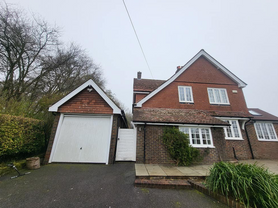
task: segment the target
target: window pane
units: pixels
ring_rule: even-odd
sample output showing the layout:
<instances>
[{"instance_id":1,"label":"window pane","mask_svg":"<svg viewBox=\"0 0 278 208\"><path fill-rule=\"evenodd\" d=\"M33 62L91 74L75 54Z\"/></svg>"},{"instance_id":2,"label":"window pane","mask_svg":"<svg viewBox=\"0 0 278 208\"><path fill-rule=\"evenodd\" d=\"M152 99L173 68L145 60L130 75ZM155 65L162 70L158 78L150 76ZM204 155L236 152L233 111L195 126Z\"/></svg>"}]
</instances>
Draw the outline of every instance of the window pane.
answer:
<instances>
[{"instance_id":1,"label":"window pane","mask_svg":"<svg viewBox=\"0 0 278 208\"><path fill-rule=\"evenodd\" d=\"M273 127L271 123L268 123L267 126L268 130L270 134L270 138L273 139L277 139L275 133L273 129Z\"/></svg>"},{"instance_id":2,"label":"window pane","mask_svg":"<svg viewBox=\"0 0 278 208\"><path fill-rule=\"evenodd\" d=\"M264 139L270 139L267 129L267 128L265 123L261 123L262 130L264 137Z\"/></svg>"},{"instance_id":3,"label":"window pane","mask_svg":"<svg viewBox=\"0 0 278 208\"><path fill-rule=\"evenodd\" d=\"M186 101L192 101L191 89L188 87L184 88L186 89Z\"/></svg>"},{"instance_id":4,"label":"window pane","mask_svg":"<svg viewBox=\"0 0 278 208\"><path fill-rule=\"evenodd\" d=\"M238 126L237 125L237 121L232 121L232 125L234 133L234 137L235 137L239 138L240 137L239 132Z\"/></svg>"},{"instance_id":5,"label":"window pane","mask_svg":"<svg viewBox=\"0 0 278 208\"><path fill-rule=\"evenodd\" d=\"M215 98L217 103L221 103L221 101L220 94L218 89L214 89Z\"/></svg>"},{"instance_id":6,"label":"window pane","mask_svg":"<svg viewBox=\"0 0 278 208\"><path fill-rule=\"evenodd\" d=\"M221 94L222 103L228 103L226 92L226 90L222 89L220 90Z\"/></svg>"},{"instance_id":7,"label":"window pane","mask_svg":"<svg viewBox=\"0 0 278 208\"><path fill-rule=\"evenodd\" d=\"M255 127L258 135L257 135L259 139L263 139L264 138L262 132L261 125L259 123L255 123Z\"/></svg>"},{"instance_id":8,"label":"window pane","mask_svg":"<svg viewBox=\"0 0 278 208\"><path fill-rule=\"evenodd\" d=\"M202 135L203 144L207 144L210 145L211 143L211 141L209 131L208 129L201 129Z\"/></svg>"},{"instance_id":9,"label":"window pane","mask_svg":"<svg viewBox=\"0 0 278 208\"><path fill-rule=\"evenodd\" d=\"M213 91L212 89L208 89L209 99L210 103L215 103L215 101Z\"/></svg>"},{"instance_id":10,"label":"window pane","mask_svg":"<svg viewBox=\"0 0 278 208\"><path fill-rule=\"evenodd\" d=\"M191 128L192 143L195 144L201 144L200 140L199 129L200 128Z\"/></svg>"},{"instance_id":11,"label":"window pane","mask_svg":"<svg viewBox=\"0 0 278 208\"><path fill-rule=\"evenodd\" d=\"M177 88L179 89L179 93L180 101L183 102L185 101L185 95L184 88L182 87Z\"/></svg>"},{"instance_id":12,"label":"window pane","mask_svg":"<svg viewBox=\"0 0 278 208\"><path fill-rule=\"evenodd\" d=\"M179 130L184 133L188 135L189 135L189 128L187 127L180 127Z\"/></svg>"},{"instance_id":13,"label":"window pane","mask_svg":"<svg viewBox=\"0 0 278 208\"><path fill-rule=\"evenodd\" d=\"M234 137L232 135L231 126L226 126L228 127L225 127L227 133L226 137ZM225 122L230 123L228 120L224 120Z\"/></svg>"}]
</instances>

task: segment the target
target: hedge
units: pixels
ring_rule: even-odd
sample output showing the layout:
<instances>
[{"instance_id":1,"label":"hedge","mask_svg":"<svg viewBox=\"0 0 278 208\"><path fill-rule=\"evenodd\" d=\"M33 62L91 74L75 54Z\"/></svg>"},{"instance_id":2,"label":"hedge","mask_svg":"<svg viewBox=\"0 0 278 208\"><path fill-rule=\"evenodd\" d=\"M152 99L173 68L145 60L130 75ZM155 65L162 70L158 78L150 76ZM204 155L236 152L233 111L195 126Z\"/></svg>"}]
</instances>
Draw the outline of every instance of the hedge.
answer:
<instances>
[{"instance_id":1,"label":"hedge","mask_svg":"<svg viewBox=\"0 0 278 208\"><path fill-rule=\"evenodd\" d=\"M22 117L3 114L0 114L0 158L3 159L12 158L21 155L21 156L25 155L29 155L39 153L43 150L45 141L44 130L44 123L40 120Z\"/></svg>"}]
</instances>

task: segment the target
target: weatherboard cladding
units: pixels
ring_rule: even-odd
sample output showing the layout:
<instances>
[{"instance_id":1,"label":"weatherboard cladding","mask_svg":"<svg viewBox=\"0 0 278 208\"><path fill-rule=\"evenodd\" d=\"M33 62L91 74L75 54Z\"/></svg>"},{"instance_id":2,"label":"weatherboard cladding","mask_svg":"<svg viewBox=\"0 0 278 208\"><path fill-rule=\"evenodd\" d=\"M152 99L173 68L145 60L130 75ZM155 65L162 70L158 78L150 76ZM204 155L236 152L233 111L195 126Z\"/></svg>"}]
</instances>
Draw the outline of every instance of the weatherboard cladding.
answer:
<instances>
[{"instance_id":1,"label":"weatherboard cladding","mask_svg":"<svg viewBox=\"0 0 278 208\"><path fill-rule=\"evenodd\" d=\"M192 124L217 125L227 125L227 123L220 120L209 115L207 112L199 110L181 109L174 109L152 108L147 108L139 109L135 108L133 112L133 121L136 122L143 122L164 123L171 123Z\"/></svg>"}]
</instances>

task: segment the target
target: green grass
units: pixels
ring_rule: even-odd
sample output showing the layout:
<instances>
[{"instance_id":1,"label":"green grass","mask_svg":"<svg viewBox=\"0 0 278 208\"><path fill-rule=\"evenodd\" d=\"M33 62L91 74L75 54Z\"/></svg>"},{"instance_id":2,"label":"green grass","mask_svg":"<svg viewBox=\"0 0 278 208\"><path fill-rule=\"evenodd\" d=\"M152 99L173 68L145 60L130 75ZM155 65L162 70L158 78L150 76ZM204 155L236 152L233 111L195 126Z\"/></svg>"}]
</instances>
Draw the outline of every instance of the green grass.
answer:
<instances>
[{"instance_id":1,"label":"green grass","mask_svg":"<svg viewBox=\"0 0 278 208\"><path fill-rule=\"evenodd\" d=\"M241 164L243 163L236 164L224 162L219 162L214 165L210 171L210 176L206 180L206 184L209 189L213 191L235 199L239 201L245 205L245 207L262 208L271 208L278 207L278 177L271 173L263 167L260 167L255 164Z\"/></svg>"}]
</instances>

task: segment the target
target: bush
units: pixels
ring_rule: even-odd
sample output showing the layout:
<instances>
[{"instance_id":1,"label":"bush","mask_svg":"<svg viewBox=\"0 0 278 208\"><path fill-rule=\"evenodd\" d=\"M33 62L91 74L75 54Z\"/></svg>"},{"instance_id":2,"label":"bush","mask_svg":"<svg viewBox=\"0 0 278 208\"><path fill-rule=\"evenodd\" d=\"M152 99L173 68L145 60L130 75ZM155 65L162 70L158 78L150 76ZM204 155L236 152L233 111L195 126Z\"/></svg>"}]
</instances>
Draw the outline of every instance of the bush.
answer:
<instances>
[{"instance_id":1,"label":"bush","mask_svg":"<svg viewBox=\"0 0 278 208\"><path fill-rule=\"evenodd\" d=\"M190 143L187 135L182 132L180 132L177 128L173 127L174 128L165 128L162 138L165 145L169 153L173 160L175 160L177 165L182 166L186 166L190 165L194 161L198 159L200 155L200 154L199 150L190 146Z\"/></svg>"},{"instance_id":2,"label":"bush","mask_svg":"<svg viewBox=\"0 0 278 208\"><path fill-rule=\"evenodd\" d=\"M267 170L254 164L236 164L223 162L219 162L214 165L210 171L210 176L206 180L207 187L214 192L216 192L224 195L227 197L232 197L242 203L247 207L251 207L270 208L278 207L278 185L277 176L272 174Z\"/></svg>"},{"instance_id":3,"label":"bush","mask_svg":"<svg viewBox=\"0 0 278 208\"><path fill-rule=\"evenodd\" d=\"M21 117L17 116L5 115L0 115L0 157L2 160L5 159L19 156L23 156L28 155L40 153L43 149L45 145L44 143L45 139L44 134L44 123L39 120Z\"/></svg>"}]
</instances>

